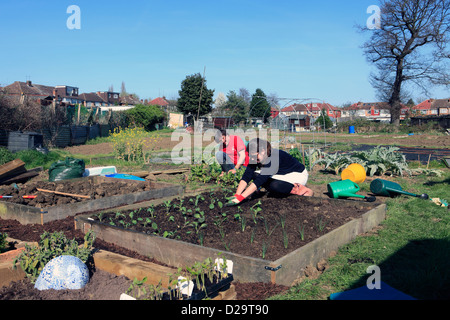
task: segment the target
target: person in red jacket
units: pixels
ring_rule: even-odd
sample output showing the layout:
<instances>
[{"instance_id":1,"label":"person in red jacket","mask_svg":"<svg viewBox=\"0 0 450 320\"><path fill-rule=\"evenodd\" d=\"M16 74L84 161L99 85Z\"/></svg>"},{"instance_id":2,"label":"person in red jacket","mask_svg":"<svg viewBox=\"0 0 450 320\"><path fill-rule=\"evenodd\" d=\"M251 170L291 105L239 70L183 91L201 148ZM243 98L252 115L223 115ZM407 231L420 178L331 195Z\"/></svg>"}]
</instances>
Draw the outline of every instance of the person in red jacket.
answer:
<instances>
[{"instance_id":1,"label":"person in red jacket","mask_svg":"<svg viewBox=\"0 0 450 320\"><path fill-rule=\"evenodd\" d=\"M305 166L287 152L277 149L273 149L268 141L256 138L250 141L248 147L250 162L246 169L239 184L235 195L227 205L235 205L247 198L260 188L263 187L276 196L283 196L291 194L306 196L313 196L313 191L306 187L308 179L308 173Z\"/></svg>"},{"instance_id":2,"label":"person in red jacket","mask_svg":"<svg viewBox=\"0 0 450 320\"><path fill-rule=\"evenodd\" d=\"M222 172L221 175L228 172L231 172L235 174L238 169L243 166L245 167L249 164L249 159L245 144L242 139L238 136L234 135L229 135L227 130L218 130L218 131L215 137L215 142L220 143L219 150L216 154L216 158L222 168Z\"/></svg>"}]
</instances>

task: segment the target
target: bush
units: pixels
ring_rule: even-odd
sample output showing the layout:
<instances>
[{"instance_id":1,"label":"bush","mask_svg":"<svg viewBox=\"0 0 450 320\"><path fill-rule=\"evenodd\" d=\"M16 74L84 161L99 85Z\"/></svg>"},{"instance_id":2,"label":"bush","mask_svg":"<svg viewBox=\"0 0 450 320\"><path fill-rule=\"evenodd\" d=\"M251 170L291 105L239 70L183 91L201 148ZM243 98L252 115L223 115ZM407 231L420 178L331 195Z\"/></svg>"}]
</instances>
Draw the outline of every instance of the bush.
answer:
<instances>
[{"instance_id":1,"label":"bush","mask_svg":"<svg viewBox=\"0 0 450 320\"><path fill-rule=\"evenodd\" d=\"M151 131L155 129L155 125L162 122L165 117L165 113L157 106L136 105L135 107L131 109L126 111L126 113L128 120L128 127L132 124L136 126L142 126L146 131Z\"/></svg>"},{"instance_id":2,"label":"bush","mask_svg":"<svg viewBox=\"0 0 450 320\"><path fill-rule=\"evenodd\" d=\"M0 253L4 252L4 250L5 252L8 246L8 241L7 243L6 239L8 235L5 233L0 233Z\"/></svg>"},{"instance_id":3,"label":"bush","mask_svg":"<svg viewBox=\"0 0 450 320\"><path fill-rule=\"evenodd\" d=\"M9 162L14 160L15 158L12 152L10 152L7 148L3 147L0 147L0 165L2 165Z\"/></svg>"},{"instance_id":4,"label":"bush","mask_svg":"<svg viewBox=\"0 0 450 320\"><path fill-rule=\"evenodd\" d=\"M152 145L156 143L160 136L151 136L142 128L137 127L133 128L126 128L121 131L121 127L114 129L109 138L113 145L114 155L117 160L121 160L133 162L140 162L149 163L151 154L145 152L143 148L149 149Z\"/></svg>"}]
</instances>

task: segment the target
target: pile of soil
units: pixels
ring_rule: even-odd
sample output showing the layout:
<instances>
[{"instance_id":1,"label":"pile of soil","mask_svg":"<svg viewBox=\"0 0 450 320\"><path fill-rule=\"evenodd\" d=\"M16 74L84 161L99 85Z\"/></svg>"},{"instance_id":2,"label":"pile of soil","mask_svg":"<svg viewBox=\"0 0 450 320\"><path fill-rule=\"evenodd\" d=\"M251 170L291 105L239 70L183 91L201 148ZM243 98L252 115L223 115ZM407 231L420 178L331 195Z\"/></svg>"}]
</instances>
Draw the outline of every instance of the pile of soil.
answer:
<instances>
[{"instance_id":1,"label":"pile of soil","mask_svg":"<svg viewBox=\"0 0 450 320\"><path fill-rule=\"evenodd\" d=\"M1 194L7 196L12 196L12 198L0 199L2 201L42 208L79 202L89 200L118 195L147 191L151 190L152 186L151 182L137 181L130 182L130 180L120 179L95 177L98 179L89 178L74 180L66 180L62 182L35 181L24 184L16 185L1 186ZM89 196L89 198L65 195L42 191L36 189L40 189L75 195ZM30 195L36 195L35 199L25 199L22 197Z\"/></svg>"},{"instance_id":2,"label":"pile of soil","mask_svg":"<svg viewBox=\"0 0 450 320\"><path fill-rule=\"evenodd\" d=\"M297 249L355 218L359 217L375 205L363 205L357 201L337 201L333 199L321 199L320 202L310 198L293 195L279 198L263 192L237 206L225 207L227 194L220 192L205 192L200 195L167 201L160 205L119 212L118 211L92 214L91 218L103 224L173 239L252 257L265 259L274 261Z\"/></svg>"},{"instance_id":3,"label":"pile of soil","mask_svg":"<svg viewBox=\"0 0 450 320\"><path fill-rule=\"evenodd\" d=\"M0 300L115 300L119 299L121 293L126 292L133 281L123 276L118 276L99 270L93 270L89 283L82 290L64 290L60 291L52 290L48 290L41 292L34 287L27 278L21 281L13 282L7 287L0 288ZM84 242L84 234L79 230L75 230L73 217L68 217L62 220L54 221L45 224L23 225L15 220L5 220L0 218L0 233L7 233L10 238L18 239L24 241L36 242L40 240L40 235L45 231L52 233L55 232L62 232L70 239L74 239L80 243ZM289 287L279 285L263 283L242 283L236 282L235 285L238 300L262 300L282 292L286 291ZM156 263L160 263L146 256L141 255L135 252L101 240L102 239L96 239L94 244L95 248L104 250L116 253L133 258Z\"/></svg>"}]
</instances>

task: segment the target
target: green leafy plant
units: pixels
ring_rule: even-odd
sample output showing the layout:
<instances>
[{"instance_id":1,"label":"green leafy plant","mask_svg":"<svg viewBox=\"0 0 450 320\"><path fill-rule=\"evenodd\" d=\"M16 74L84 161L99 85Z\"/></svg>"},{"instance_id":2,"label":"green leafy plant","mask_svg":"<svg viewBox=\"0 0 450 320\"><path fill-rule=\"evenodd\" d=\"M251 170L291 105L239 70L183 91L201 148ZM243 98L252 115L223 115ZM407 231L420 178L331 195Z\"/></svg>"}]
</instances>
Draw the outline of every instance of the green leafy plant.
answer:
<instances>
[{"instance_id":1,"label":"green leafy plant","mask_svg":"<svg viewBox=\"0 0 450 320\"><path fill-rule=\"evenodd\" d=\"M8 246L8 241L7 243L6 238L9 236L5 233L0 233L0 253L1 253L7 250Z\"/></svg>"},{"instance_id":2,"label":"green leafy plant","mask_svg":"<svg viewBox=\"0 0 450 320\"><path fill-rule=\"evenodd\" d=\"M251 207L250 206L250 210L251 210L254 223L257 224L257 216L260 211L262 211L261 207L261 201L259 201Z\"/></svg>"},{"instance_id":3,"label":"green leafy plant","mask_svg":"<svg viewBox=\"0 0 450 320\"><path fill-rule=\"evenodd\" d=\"M349 165L353 163L361 164L370 176L377 175L383 175L389 172L396 175L403 175L405 172L411 175L411 171L408 167L405 156L398 152L399 148L395 147L384 147L378 146L368 151L358 151L345 154L338 153L332 154L324 153L320 153L320 157L314 162L312 166L319 165L324 165L326 170L333 170L337 174Z\"/></svg>"},{"instance_id":4,"label":"green leafy plant","mask_svg":"<svg viewBox=\"0 0 450 320\"><path fill-rule=\"evenodd\" d=\"M140 300L162 300L164 292L161 279L157 285L149 284L146 285L147 277L145 277L141 280L136 279L138 278L134 278L133 282L127 290L127 294Z\"/></svg>"},{"instance_id":5,"label":"green leafy plant","mask_svg":"<svg viewBox=\"0 0 450 320\"><path fill-rule=\"evenodd\" d=\"M19 262L22 269L33 284L34 283L42 270L47 263L54 258L61 255L69 255L77 257L83 262L86 263L92 254L92 245L95 240L95 236L92 231L88 231L84 238L84 243L81 247L75 240L68 240L62 232L53 232L55 233L44 232L41 236L37 246L30 245L26 244L23 252L17 256L13 263L15 268L17 262Z\"/></svg>"}]
</instances>

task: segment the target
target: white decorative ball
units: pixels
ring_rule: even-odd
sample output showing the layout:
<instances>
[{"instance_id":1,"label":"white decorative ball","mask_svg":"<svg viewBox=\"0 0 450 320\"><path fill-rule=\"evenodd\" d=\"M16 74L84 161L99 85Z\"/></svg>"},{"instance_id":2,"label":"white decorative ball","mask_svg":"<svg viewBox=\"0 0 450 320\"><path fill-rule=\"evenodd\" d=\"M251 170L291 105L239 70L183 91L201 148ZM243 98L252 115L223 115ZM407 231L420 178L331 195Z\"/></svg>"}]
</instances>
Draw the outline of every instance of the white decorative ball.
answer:
<instances>
[{"instance_id":1,"label":"white decorative ball","mask_svg":"<svg viewBox=\"0 0 450 320\"><path fill-rule=\"evenodd\" d=\"M35 288L39 290L44 290L53 289L57 290L72 289L82 289L89 281L89 271L85 263L83 263L78 257L66 255L62 255L52 259L45 265L38 278L35 284Z\"/></svg>"}]
</instances>

